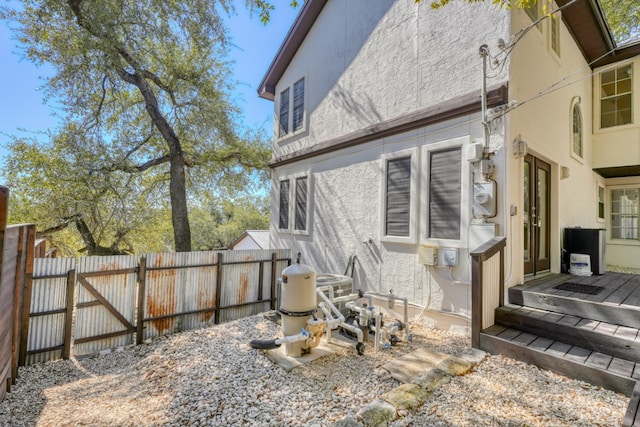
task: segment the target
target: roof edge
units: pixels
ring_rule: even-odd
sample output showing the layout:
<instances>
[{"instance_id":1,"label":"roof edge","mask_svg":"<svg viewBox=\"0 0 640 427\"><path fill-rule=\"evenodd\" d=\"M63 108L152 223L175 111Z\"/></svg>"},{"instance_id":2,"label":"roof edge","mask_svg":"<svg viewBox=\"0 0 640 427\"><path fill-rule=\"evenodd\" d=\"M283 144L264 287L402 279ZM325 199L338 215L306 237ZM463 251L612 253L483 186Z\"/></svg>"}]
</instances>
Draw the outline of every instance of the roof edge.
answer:
<instances>
[{"instance_id":1,"label":"roof edge","mask_svg":"<svg viewBox=\"0 0 640 427\"><path fill-rule=\"evenodd\" d=\"M303 5L276 54L260 83L257 90L259 97L273 101L275 97L275 87L298 50L328 0L305 0Z\"/></svg>"}]
</instances>

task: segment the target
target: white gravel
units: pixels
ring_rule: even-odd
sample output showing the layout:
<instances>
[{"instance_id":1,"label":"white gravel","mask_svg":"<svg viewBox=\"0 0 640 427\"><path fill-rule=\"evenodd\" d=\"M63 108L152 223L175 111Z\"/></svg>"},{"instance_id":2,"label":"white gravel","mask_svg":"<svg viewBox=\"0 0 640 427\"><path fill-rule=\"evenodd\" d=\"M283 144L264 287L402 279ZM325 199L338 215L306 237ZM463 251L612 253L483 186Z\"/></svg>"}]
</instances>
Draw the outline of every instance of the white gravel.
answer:
<instances>
[{"instance_id":1,"label":"white gravel","mask_svg":"<svg viewBox=\"0 0 640 427\"><path fill-rule=\"evenodd\" d=\"M18 382L0 405L0 426L177 426L198 425L221 426L328 426L346 417L354 418L361 408L400 384L381 367L384 363L420 347L456 354L469 345L469 338L417 326L413 328L414 343L401 344L375 354L369 345L364 356L357 356L355 349L345 349L288 372L272 363L261 351L251 349L247 343L252 339L269 339L280 335L278 326L258 315L225 324L157 339L150 343L95 358L52 362L21 368ZM620 424L629 401L627 397L499 356L490 356L471 373L440 387L424 405L394 422L394 426L613 426Z\"/></svg>"}]
</instances>

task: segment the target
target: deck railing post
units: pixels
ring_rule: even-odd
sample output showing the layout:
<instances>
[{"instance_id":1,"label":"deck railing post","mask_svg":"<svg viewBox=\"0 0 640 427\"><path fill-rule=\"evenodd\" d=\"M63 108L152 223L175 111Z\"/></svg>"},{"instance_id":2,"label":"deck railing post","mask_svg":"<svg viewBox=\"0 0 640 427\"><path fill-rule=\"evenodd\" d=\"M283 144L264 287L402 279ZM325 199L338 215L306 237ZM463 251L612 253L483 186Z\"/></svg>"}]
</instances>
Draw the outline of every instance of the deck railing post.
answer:
<instances>
[{"instance_id":1,"label":"deck railing post","mask_svg":"<svg viewBox=\"0 0 640 427\"><path fill-rule=\"evenodd\" d=\"M472 313L471 339L473 348L480 348L480 334L484 327L489 325L483 325L484 313L484 298L485 292L490 295L492 294L491 290L484 290L485 284L483 280L483 276L484 270L483 263L497 254L499 257L498 290L499 294L498 299L498 306L504 305L504 249L506 245L506 238L502 237L497 237L482 245L478 248L470 253L472 260L472 301L471 305Z\"/></svg>"}]
</instances>

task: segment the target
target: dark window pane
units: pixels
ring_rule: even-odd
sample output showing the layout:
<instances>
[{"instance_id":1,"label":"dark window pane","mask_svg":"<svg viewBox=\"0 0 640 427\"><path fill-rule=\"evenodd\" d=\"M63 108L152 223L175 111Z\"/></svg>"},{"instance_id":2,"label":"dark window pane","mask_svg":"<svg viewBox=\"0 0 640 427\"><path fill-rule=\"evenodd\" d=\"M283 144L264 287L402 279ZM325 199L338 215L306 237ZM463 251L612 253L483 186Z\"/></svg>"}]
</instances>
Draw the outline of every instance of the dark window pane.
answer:
<instances>
[{"instance_id":1,"label":"dark window pane","mask_svg":"<svg viewBox=\"0 0 640 427\"><path fill-rule=\"evenodd\" d=\"M289 194L290 180L284 180L280 182L280 190L279 213L279 229L289 229Z\"/></svg>"},{"instance_id":2,"label":"dark window pane","mask_svg":"<svg viewBox=\"0 0 640 427\"><path fill-rule=\"evenodd\" d=\"M293 130L294 132L298 130L302 127L303 123L304 113L304 78L294 84L294 88L293 93L294 93L293 110Z\"/></svg>"},{"instance_id":3,"label":"dark window pane","mask_svg":"<svg viewBox=\"0 0 640 427\"><path fill-rule=\"evenodd\" d=\"M283 136L287 134L289 130L289 91L288 87L285 91L281 92L280 99L279 127L279 136Z\"/></svg>"},{"instance_id":4,"label":"dark window pane","mask_svg":"<svg viewBox=\"0 0 640 427\"><path fill-rule=\"evenodd\" d=\"M460 239L461 193L461 147L454 148L430 153L429 205L429 238Z\"/></svg>"},{"instance_id":5,"label":"dark window pane","mask_svg":"<svg viewBox=\"0 0 640 427\"><path fill-rule=\"evenodd\" d=\"M410 210L411 170L411 157L404 157L387 161L387 166L386 187L387 191L386 198L386 223L385 234L389 236L410 236Z\"/></svg>"},{"instance_id":6,"label":"dark window pane","mask_svg":"<svg viewBox=\"0 0 640 427\"><path fill-rule=\"evenodd\" d=\"M307 222L307 177L296 178L296 193L295 216L295 230L303 231L307 229L306 220Z\"/></svg>"}]
</instances>

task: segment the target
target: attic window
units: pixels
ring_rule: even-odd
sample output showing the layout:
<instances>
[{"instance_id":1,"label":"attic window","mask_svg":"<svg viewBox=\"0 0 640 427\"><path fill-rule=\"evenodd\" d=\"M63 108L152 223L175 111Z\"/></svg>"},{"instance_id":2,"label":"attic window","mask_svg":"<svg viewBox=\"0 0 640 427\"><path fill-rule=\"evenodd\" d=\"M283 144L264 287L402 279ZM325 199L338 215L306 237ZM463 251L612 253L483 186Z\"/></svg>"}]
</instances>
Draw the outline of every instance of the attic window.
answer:
<instances>
[{"instance_id":1,"label":"attic window","mask_svg":"<svg viewBox=\"0 0 640 427\"><path fill-rule=\"evenodd\" d=\"M296 133L304 129L305 109L305 79L302 78L289 87L280 92L279 102L278 127L278 138L286 137Z\"/></svg>"}]
</instances>

